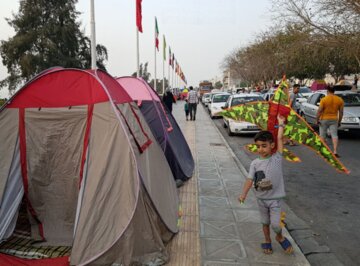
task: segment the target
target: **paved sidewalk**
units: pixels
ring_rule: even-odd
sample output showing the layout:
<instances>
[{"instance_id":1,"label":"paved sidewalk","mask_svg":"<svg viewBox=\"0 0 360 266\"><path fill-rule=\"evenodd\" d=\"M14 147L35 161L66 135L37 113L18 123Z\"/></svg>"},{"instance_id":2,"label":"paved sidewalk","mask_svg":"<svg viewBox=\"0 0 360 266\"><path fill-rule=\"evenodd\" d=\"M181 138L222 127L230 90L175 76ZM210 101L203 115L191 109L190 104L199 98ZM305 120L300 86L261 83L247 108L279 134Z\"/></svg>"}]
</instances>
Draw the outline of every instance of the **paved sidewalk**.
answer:
<instances>
[{"instance_id":1,"label":"paved sidewalk","mask_svg":"<svg viewBox=\"0 0 360 266\"><path fill-rule=\"evenodd\" d=\"M284 234L293 244L295 251L293 255L286 255L272 235L274 253L270 255L265 255L260 248L260 244L263 240L262 228L254 195L250 192L245 205L240 205L237 198L241 191L245 178L246 171L235 156L201 104L198 105L196 121L186 121L183 109L184 102L180 101L173 105L173 113L190 145L196 165L195 172L192 179L180 189L180 199L184 207L183 216L179 234L175 237L170 245L171 260L169 265L196 265L213 266L250 265L310 265L288 232L284 229ZM190 227L186 220L198 220L192 221ZM189 203L194 204L199 206L189 206ZM177 250L177 247L182 247L182 250ZM200 238L200 246L197 244ZM189 249L184 247L193 247ZM191 262L187 261L192 258Z\"/></svg>"}]
</instances>

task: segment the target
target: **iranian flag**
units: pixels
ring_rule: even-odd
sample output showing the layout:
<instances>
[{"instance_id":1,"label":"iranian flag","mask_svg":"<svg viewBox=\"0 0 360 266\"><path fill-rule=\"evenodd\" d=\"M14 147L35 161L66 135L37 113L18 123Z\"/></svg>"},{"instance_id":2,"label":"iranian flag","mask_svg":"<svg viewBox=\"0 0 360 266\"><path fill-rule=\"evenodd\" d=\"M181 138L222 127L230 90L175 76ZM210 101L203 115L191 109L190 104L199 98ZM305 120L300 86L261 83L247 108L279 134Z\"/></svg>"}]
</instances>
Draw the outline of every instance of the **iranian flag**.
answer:
<instances>
[{"instance_id":1,"label":"iranian flag","mask_svg":"<svg viewBox=\"0 0 360 266\"><path fill-rule=\"evenodd\" d=\"M155 45L157 50L159 51L159 39L158 36L159 38L159 33L157 19L155 16Z\"/></svg>"}]
</instances>

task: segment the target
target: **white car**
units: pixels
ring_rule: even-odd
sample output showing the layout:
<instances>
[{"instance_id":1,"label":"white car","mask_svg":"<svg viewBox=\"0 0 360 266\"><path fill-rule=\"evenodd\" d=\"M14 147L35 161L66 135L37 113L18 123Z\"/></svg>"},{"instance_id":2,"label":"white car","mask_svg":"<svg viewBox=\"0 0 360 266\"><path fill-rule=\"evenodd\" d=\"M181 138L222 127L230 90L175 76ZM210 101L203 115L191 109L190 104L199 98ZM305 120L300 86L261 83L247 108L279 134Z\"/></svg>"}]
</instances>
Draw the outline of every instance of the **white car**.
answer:
<instances>
[{"instance_id":1,"label":"white car","mask_svg":"<svg viewBox=\"0 0 360 266\"><path fill-rule=\"evenodd\" d=\"M229 137L230 136L234 135L236 133L256 133L260 131L260 128L254 124L247 122L243 121L239 121L231 119L232 118L223 117L223 127L227 129ZM249 94L241 93L243 94L239 94L231 95L223 108L224 109L228 108L245 103L249 102L260 101L264 101L263 97L259 95L251 93Z\"/></svg>"},{"instance_id":2,"label":"white car","mask_svg":"<svg viewBox=\"0 0 360 266\"><path fill-rule=\"evenodd\" d=\"M221 111L222 111L222 107L225 106L225 105L227 101L230 96L230 94L225 92L226 93L217 93L212 96L211 101L208 106L210 116L212 119L220 115L217 114Z\"/></svg>"},{"instance_id":3,"label":"white car","mask_svg":"<svg viewBox=\"0 0 360 266\"><path fill-rule=\"evenodd\" d=\"M349 91L335 91L335 95L341 97L344 101L344 112L340 127L338 129L343 131L356 130L360 130L360 93L353 92ZM310 125L316 125L316 116L320 103L321 99L326 96L327 92L325 91L317 91L308 98L307 102L302 103L302 106L300 114Z\"/></svg>"},{"instance_id":4,"label":"white car","mask_svg":"<svg viewBox=\"0 0 360 266\"><path fill-rule=\"evenodd\" d=\"M207 106L211 99L211 93L204 93L201 100L205 107Z\"/></svg>"},{"instance_id":5,"label":"white car","mask_svg":"<svg viewBox=\"0 0 360 266\"><path fill-rule=\"evenodd\" d=\"M313 92L310 88L306 87L300 87L299 90L299 94L302 98L306 98L306 99L313 94Z\"/></svg>"}]
</instances>

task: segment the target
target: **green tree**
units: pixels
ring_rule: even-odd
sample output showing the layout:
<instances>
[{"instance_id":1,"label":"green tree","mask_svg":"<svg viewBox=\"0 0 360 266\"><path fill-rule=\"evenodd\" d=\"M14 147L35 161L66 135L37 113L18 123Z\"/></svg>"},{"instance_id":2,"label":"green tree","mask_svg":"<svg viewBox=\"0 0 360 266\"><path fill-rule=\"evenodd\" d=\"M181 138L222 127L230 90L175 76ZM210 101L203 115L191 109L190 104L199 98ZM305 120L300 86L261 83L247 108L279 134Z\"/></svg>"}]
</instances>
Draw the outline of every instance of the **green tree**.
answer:
<instances>
[{"instance_id":1,"label":"green tree","mask_svg":"<svg viewBox=\"0 0 360 266\"><path fill-rule=\"evenodd\" d=\"M163 79L156 79L156 83L157 93L162 95L163 93ZM169 87L169 83L167 79L165 77L165 92L168 87ZM154 87L154 79L152 79L149 84L153 89Z\"/></svg>"},{"instance_id":2,"label":"green tree","mask_svg":"<svg viewBox=\"0 0 360 266\"><path fill-rule=\"evenodd\" d=\"M218 80L215 84L215 89L219 89L222 88L223 84L219 81Z\"/></svg>"},{"instance_id":3,"label":"green tree","mask_svg":"<svg viewBox=\"0 0 360 266\"><path fill-rule=\"evenodd\" d=\"M6 66L9 76L0 82L0 88L7 86L10 92L15 90L18 86L32 78L36 74L50 67L56 66L80 68L90 68L91 62L90 41L80 29L80 23L76 21L80 13L75 10L75 5L78 0L21 0L18 13L13 15L12 19L6 18L8 24L15 29L15 35L7 40L2 40L0 44L0 52L3 64ZM106 47L99 45L96 47L97 55L97 66L105 70L105 62L108 56Z\"/></svg>"},{"instance_id":4,"label":"green tree","mask_svg":"<svg viewBox=\"0 0 360 266\"><path fill-rule=\"evenodd\" d=\"M139 70L139 76L145 80L147 82L149 82L151 74L148 71L148 62L144 63L146 64L140 63ZM135 72L131 75L134 77L138 76L137 75L137 72Z\"/></svg>"}]
</instances>

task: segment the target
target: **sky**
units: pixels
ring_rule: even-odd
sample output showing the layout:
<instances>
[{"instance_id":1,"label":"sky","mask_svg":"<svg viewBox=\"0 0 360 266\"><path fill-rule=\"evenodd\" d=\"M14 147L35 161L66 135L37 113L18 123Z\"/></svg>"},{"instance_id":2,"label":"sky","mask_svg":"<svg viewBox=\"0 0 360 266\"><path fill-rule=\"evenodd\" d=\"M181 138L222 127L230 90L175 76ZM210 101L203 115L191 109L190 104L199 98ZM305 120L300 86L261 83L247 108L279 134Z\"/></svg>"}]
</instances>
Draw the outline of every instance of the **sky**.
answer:
<instances>
[{"instance_id":1,"label":"sky","mask_svg":"<svg viewBox=\"0 0 360 266\"><path fill-rule=\"evenodd\" d=\"M160 50L157 54L157 78L162 78L162 57L162 36L165 35L167 44L175 54L186 77L189 85L197 86L201 80L206 80L222 77L221 63L227 54L237 48L245 46L253 41L260 32L267 29L271 24L270 10L271 6L271 0L149 0L142 0L143 33L139 33L140 63L149 62L148 70L153 78L155 61L154 36L154 21L156 15L158 22L160 45ZM96 42L105 46L108 50L109 59L106 65L108 72L114 76L127 76L136 71L136 29L135 0L95 0L95 10ZM14 30L6 23L5 18L12 18L12 14L18 12L19 2L14 0L8 1L2 0L0 11L0 40L6 40L14 35ZM86 35L90 36L90 0L79 0L76 9L81 13L79 20ZM7 69L0 63L0 81L7 76ZM7 89L1 89L0 97L6 97ZM165 63L165 76L168 72L168 65ZM166 55L168 58L168 46Z\"/></svg>"}]
</instances>

